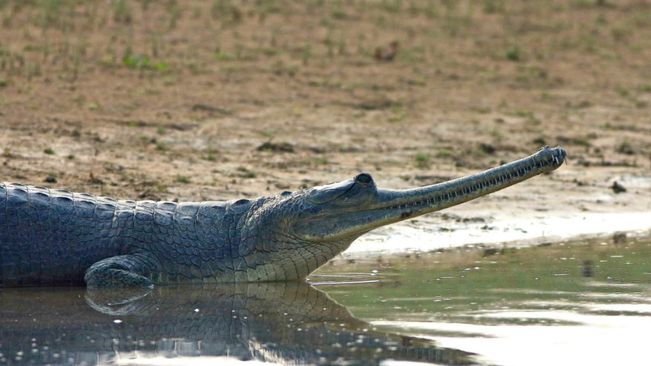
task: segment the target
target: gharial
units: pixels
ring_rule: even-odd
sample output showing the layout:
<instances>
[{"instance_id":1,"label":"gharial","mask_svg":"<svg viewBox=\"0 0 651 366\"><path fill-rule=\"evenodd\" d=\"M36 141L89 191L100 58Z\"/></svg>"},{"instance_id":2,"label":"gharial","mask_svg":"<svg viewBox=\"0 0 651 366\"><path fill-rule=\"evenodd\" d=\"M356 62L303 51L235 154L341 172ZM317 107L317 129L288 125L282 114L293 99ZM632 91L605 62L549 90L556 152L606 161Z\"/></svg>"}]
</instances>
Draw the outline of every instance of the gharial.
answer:
<instances>
[{"instance_id":1,"label":"gharial","mask_svg":"<svg viewBox=\"0 0 651 366\"><path fill-rule=\"evenodd\" d=\"M119 201L102 197L10 183L0 183L0 286L86 285L90 287L123 287L185 282L226 282L281 281L302 279L349 246L358 237L375 228L463 203L557 168L564 162L566 153L561 147L551 148L546 147L533 155L474 175L413 189L401 190L378 189L369 173L360 173L354 179L295 192L285 192L278 195L224 202L215 201L182 203L143 201Z\"/></svg>"}]
</instances>

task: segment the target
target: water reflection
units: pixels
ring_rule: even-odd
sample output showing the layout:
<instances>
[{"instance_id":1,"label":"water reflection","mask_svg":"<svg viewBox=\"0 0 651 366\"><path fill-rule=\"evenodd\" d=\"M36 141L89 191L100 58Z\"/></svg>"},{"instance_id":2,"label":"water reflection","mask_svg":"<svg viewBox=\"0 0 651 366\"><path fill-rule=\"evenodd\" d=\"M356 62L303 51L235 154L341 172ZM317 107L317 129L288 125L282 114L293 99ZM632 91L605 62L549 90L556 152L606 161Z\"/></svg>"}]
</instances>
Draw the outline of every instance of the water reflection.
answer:
<instances>
[{"instance_id":1,"label":"water reflection","mask_svg":"<svg viewBox=\"0 0 651 366\"><path fill-rule=\"evenodd\" d=\"M375 330L371 325L352 316L347 309L309 285L298 283L223 286L208 288L161 288L148 292L100 291L90 292L80 289L5 289L0 291L0 364L104 364L109 363L146 364L160 358L193 357L194 362L206 358L222 365L228 360L257 360L287 364L328 364L352 361L356 364L377 364L386 359L429 362L440 364L459 365L471 364L471 354L453 349L439 348L432 341Z\"/></svg>"},{"instance_id":2,"label":"water reflection","mask_svg":"<svg viewBox=\"0 0 651 366\"><path fill-rule=\"evenodd\" d=\"M373 262L325 267L320 275L329 275L328 271L377 272L396 286L367 286L355 288L342 286L324 288L329 295L346 306L353 314L384 330L431 339L439 345L475 353L474 360L480 364L508 366L529 365L651 365L648 353L648 331L651 327L651 241L644 239L623 241L615 238L521 249L487 250L465 250L377 259Z\"/></svg>"}]
</instances>

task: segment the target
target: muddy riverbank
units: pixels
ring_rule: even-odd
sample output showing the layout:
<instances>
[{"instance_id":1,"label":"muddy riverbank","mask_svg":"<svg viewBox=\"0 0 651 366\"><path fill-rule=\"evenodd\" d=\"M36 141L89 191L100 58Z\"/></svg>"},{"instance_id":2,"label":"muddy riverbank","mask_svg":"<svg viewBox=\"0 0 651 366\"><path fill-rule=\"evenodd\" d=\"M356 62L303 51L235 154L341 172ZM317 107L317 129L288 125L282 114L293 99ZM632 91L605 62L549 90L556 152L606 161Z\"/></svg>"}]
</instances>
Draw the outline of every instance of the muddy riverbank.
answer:
<instances>
[{"instance_id":1,"label":"muddy riverbank","mask_svg":"<svg viewBox=\"0 0 651 366\"><path fill-rule=\"evenodd\" d=\"M380 187L395 188L414 187L458 177L533 153L543 145L561 145L568 150L568 163L554 173L436 215L391 227L363 239L350 250L384 247L401 250L422 246L424 250L470 243L514 241L646 229L651 205L651 83L651 21L651 6L643 2L553 1L544 3L485 1L440 2L436 1L335 3L271 1L266 5L195 1L173 2L8 2L0 2L2 37L0 44L0 179L131 199L216 200L266 195L347 179L364 170L372 173Z\"/></svg>"}]
</instances>

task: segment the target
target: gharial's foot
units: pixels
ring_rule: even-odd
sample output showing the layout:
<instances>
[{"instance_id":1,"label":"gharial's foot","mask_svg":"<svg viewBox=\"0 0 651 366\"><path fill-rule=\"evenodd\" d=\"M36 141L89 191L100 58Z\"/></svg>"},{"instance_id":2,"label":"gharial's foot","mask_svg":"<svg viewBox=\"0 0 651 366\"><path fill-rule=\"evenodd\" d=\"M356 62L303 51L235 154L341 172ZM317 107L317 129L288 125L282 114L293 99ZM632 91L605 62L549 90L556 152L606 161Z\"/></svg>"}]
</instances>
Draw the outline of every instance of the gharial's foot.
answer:
<instances>
[{"instance_id":1,"label":"gharial's foot","mask_svg":"<svg viewBox=\"0 0 651 366\"><path fill-rule=\"evenodd\" d=\"M115 288L144 287L153 288L154 284L149 278L139 273L146 273L145 269L146 265L142 259L133 255L123 255L104 259L93 264L85 273L84 279L88 288Z\"/></svg>"},{"instance_id":2,"label":"gharial's foot","mask_svg":"<svg viewBox=\"0 0 651 366\"><path fill-rule=\"evenodd\" d=\"M104 314L115 316L120 316L133 314L146 315L153 313L157 307L157 303L146 300L153 291L151 288L139 287L131 288L88 288L85 295L86 303L95 310Z\"/></svg>"}]
</instances>

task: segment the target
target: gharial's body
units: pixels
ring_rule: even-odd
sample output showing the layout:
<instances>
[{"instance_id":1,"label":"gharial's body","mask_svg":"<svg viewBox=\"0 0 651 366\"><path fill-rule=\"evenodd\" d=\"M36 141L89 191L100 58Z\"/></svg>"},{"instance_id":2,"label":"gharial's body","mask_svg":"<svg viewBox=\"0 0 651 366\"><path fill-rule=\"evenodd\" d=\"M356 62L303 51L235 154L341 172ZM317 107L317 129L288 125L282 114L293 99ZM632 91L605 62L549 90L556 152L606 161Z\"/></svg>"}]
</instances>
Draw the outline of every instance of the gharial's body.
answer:
<instances>
[{"instance_id":1,"label":"gharial's body","mask_svg":"<svg viewBox=\"0 0 651 366\"><path fill-rule=\"evenodd\" d=\"M85 283L91 287L116 286L148 286L173 282L227 282L291 280L303 278L346 248L358 237L374 228L452 206L503 188L560 166L566 156L562 148L546 148L531 156L472 176L429 186L403 191L377 189L370 175L362 173L352 180L302 191L255 199L220 202L183 203L140 201L117 201L106 198L9 183L0 183L0 286L81 285Z\"/></svg>"},{"instance_id":2,"label":"gharial's body","mask_svg":"<svg viewBox=\"0 0 651 366\"><path fill-rule=\"evenodd\" d=\"M246 222L255 207L272 198L266 198L253 201L183 203L140 201L120 201L57 190L13 184L0 184L0 235L2 270L0 274L0 282L6 286L37 285L83 285L85 272L94 264L107 259L106 265L114 264L144 275L156 283L196 280L226 282L291 279L306 275L324 262L329 254L312 253L316 258L294 266L280 245L258 250L247 248ZM270 257L278 256L277 260L260 261L259 251Z\"/></svg>"}]
</instances>

